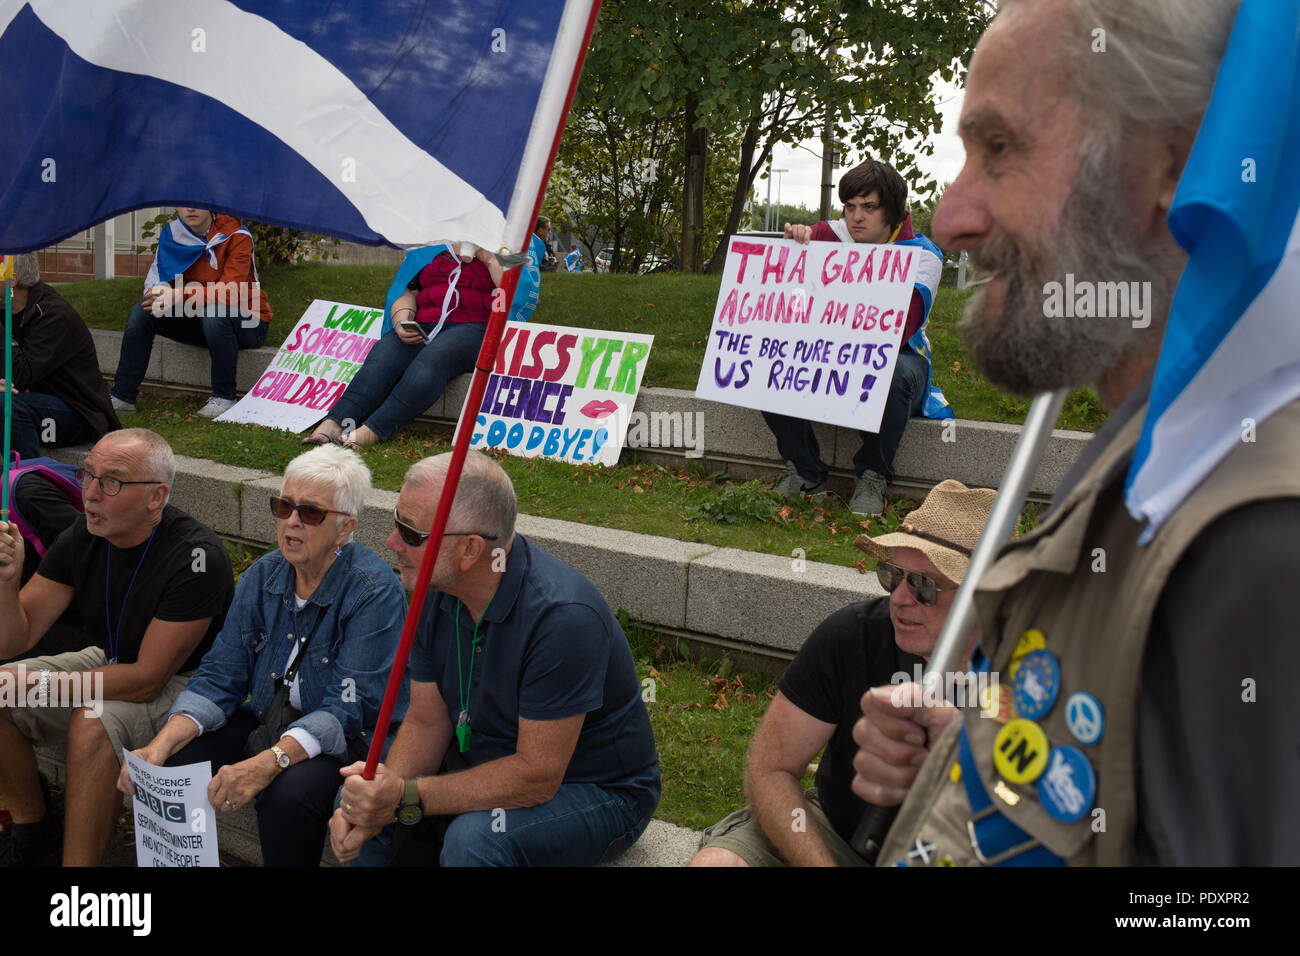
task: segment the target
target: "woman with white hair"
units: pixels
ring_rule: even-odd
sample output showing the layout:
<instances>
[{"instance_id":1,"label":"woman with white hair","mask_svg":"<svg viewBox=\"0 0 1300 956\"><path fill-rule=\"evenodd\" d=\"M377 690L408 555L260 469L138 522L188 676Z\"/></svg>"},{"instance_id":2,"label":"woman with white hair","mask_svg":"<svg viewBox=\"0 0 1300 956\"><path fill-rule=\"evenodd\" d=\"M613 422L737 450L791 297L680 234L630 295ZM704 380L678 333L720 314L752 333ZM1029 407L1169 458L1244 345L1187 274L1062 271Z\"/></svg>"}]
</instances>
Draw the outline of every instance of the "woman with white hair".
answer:
<instances>
[{"instance_id":1,"label":"woman with white hair","mask_svg":"<svg viewBox=\"0 0 1300 956\"><path fill-rule=\"evenodd\" d=\"M352 537L370 484L370 473L356 453L328 444L301 454L286 467L280 494L270 499L279 547L258 560L241 577L222 631L172 708L170 718L152 742L135 753L150 764L176 766L209 761L214 772L207 796L216 811L233 811L255 801L264 862L269 866L317 866L343 764L364 758L383 697L406 610L404 591L390 566ZM394 727L405 713L406 688L394 714ZM118 785L129 794L132 785L124 772Z\"/></svg>"}]
</instances>

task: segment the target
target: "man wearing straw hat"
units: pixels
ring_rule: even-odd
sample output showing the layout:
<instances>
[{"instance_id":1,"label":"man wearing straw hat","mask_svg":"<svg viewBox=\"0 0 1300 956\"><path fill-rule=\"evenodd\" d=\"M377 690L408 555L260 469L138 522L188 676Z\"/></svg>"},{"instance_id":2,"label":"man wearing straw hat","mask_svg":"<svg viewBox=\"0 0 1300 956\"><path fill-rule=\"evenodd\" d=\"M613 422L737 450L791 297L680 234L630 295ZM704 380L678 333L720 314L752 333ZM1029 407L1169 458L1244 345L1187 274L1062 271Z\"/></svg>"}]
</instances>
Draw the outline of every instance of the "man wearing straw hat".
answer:
<instances>
[{"instance_id":1,"label":"man wearing straw hat","mask_svg":"<svg viewBox=\"0 0 1300 956\"><path fill-rule=\"evenodd\" d=\"M747 764L746 789L750 804L705 831L692 866L866 865L848 843L867 805L850 791L856 747L852 735L864 690L881 699L879 720L902 767L885 771L899 789L909 785L927 751L927 728L945 724L953 713L950 707L923 706L923 700L912 700L914 686L904 686L929 658L997 494L991 489L970 489L954 479L941 482L895 532L872 538L860 535L855 545L876 560L878 580L889 596L852 604L831 615L812 633L781 678L778 691L754 737ZM813 787L804 793L799 784L807 765L825 747Z\"/></svg>"}]
</instances>

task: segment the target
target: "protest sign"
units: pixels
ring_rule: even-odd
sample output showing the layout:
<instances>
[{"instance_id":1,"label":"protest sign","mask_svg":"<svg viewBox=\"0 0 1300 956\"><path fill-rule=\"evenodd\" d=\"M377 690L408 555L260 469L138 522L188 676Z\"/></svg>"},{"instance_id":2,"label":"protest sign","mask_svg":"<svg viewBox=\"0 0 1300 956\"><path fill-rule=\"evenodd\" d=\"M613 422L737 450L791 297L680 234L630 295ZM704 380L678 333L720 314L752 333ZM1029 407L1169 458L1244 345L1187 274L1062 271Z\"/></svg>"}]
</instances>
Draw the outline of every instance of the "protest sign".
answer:
<instances>
[{"instance_id":1,"label":"protest sign","mask_svg":"<svg viewBox=\"0 0 1300 956\"><path fill-rule=\"evenodd\" d=\"M343 393L380 337L383 310L315 299L304 312L275 357L254 386L238 403L215 420L223 422L253 423L294 432L302 431L320 420Z\"/></svg>"},{"instance_id":2,"label":"protest sign","mask_svg":"<svg viewBox=\"0 0 1300 956\"><path fill-rule=\"evenodd\" d=\"M891 244L801 243L790 240L732 236L696 393L696 397L869 431L878 431L903 335L921 248Z\"/></svg>"},{"instance_id":3,"label":"protest sign","mask_svg":"<svg viewBox=\"0 0 1300 956\"><path fill-rule=\"evenodd\" d=\"M507 324L470 440L472 449L500 448L524 457L545 457L575 463L597 462L608 465L617 464L653 340L649 335L511 322Z\"/></svg>"},{"instance_id":4,"label":"protest sign","mask_svg":"<svg viewBox=\"0 0 1300 956\"><path fill-rule=\"evenodd\" d=\"M138 867L215 867L219 865L215 817L206 794L212 776L209 764L204 762L178 767L155 767L126 751L124 755L135 790L133 810Z\"/></svg>"}]
</instances>

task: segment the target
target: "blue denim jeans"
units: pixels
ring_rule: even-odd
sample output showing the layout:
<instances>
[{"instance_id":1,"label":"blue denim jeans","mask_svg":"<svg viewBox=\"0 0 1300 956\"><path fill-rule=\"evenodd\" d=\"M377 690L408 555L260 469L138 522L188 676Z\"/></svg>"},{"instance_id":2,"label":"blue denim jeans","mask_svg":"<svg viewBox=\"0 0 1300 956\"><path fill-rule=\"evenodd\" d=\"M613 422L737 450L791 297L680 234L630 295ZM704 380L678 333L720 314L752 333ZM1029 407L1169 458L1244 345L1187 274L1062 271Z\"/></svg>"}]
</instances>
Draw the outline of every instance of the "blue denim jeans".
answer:
<instances>
[{"instance_id":1,"label":"blue denim jeans","mask_svg":"<svg viewBox=\"0 0 1300 956\"><path fill-rule=\"evenodd\" d=\"M926 394L927 364L924 358L905 348L900 352L878 434L861 430L862 444L854 459L854 473L860 478L868 469L892 481L894 477L893 461L910 417L921 414ZM819 447L810 421L765 411L763 416L777 440L778 448L783 459L791 461L807 483L816 485L827 478L829 468L821 459Z\"/></svg>"},{"instance_id":2,"label":"blue denim jeans","mask_svg":"<svg viewBox=\"0 0 1300 956\"><path fill-rule=\"evenodd\" d=\"M269 326L254 316L234 314L227 315L225 307L214 305L206 308L203 316L170 316L156 317L138 302L128 315L113 387L110 392L121 400L134 403L146 372L155 334L186 344L209 348L211 359L211 388L213 397L235 399L238 350L262 347L266 340Z\"/></svg>"},{"instance_id":3,"label":"blue denim jeans","mask_svg":"<svg viewBox=\"0 0 1300 956\"><path fill-rule=\"evenodd\" d=\"M633 800L594 784L563 784L552 799L538 806L517 809L469 812L452 817L428 818L410 831L418 842L413 845L403 832L397 836L401 845L393 865L414 866L437 864L444 867L465 866L591 866L614 858L636 843L650 822L651 816L640 817Z\"/></svg>"},{"instance_id":4,"label":"blue denim jeans","mask_svg":"<svg viewBox=\"0 0 1300 956\"><path fill-rule=\"evenodd\" d=\"M473 370L487 326L483 323L450 323L444 326L432 343L408 345L400 340L395 332L384 335L374 347L344 393L329 412L329 418L349 430L363 423L382 440L390 438L400 427L413 420L439 398L454 377Z\"/></svg>"},{"instance_id":5,"label":"blue denim jeans","mask_svg":"<svg viewBox=\"0 0 1300 956\"><path fill-rule=\"evenodd\" d=\"M22 392L13 396L11 446L24 459L40 457L41 443L54 447L71 445L94 437L84 420L59 398L53 395L37 392ZM51 439L43 442L43 438Z\"/></svg>"}]
</instances>

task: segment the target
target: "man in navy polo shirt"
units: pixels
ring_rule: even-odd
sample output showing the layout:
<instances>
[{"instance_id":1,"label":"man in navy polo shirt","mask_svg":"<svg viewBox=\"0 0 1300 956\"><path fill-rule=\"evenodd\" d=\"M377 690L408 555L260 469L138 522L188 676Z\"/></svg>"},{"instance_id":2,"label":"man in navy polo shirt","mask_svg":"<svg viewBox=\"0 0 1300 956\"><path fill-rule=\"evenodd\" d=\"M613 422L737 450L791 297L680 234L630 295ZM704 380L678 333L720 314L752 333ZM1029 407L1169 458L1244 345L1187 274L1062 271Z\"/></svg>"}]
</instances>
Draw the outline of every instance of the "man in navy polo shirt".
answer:
<instances>
[{"instance_id":1,"label":"man in navy polo shirt","mask_svg":"<svg viewBox=\"0 0 1300 956\"><path fill-rule=\"evenodd\" d=\"M496 463L476 451L467 457L410 659L411 705L387 757L372 782L361 779L362 762L346 768L340 806L330 824L331 846L341 862L356 857L364 843L398 818L396 863L421 863L413 833L436 837L423 844L440 865L590 865L612 858L636 841L648 824L661 794L658 757L628 642L600 592L581 574L514 532L518 501L509 479ZM450 453L418 462L406 473L387 547L396 553L405 585L413 588L451 457Z\"/></svg>"}]
</instances>

